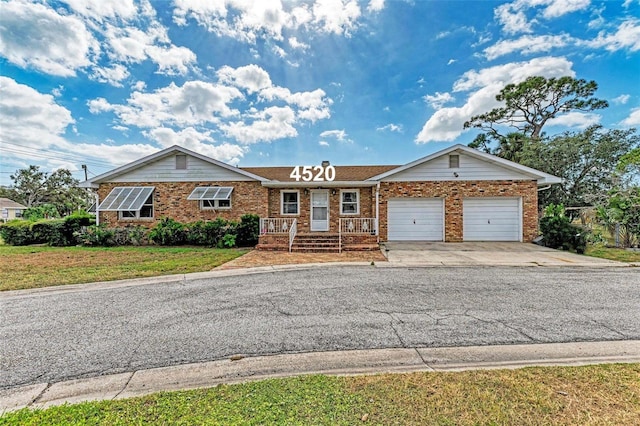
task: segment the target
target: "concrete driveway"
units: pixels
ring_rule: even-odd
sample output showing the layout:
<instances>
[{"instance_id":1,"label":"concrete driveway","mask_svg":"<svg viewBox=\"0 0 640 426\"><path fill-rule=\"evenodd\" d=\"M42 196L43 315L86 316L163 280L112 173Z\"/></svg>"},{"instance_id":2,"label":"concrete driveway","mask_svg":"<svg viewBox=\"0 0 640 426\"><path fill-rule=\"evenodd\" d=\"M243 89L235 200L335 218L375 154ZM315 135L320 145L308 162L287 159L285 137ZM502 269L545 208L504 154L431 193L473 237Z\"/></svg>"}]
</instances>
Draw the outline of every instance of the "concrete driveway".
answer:
<instances>
[{"instance_id":1,"label":"concrete driveway","mask_svg":"<svg viewBox=\"0 0 640 426\"><path fill-rule=\"evenodd\" d=\"M586 256L548 248L529 243L507 242L473 242L453 243L431 242L385 242L383 246L383 251L388 258L389 266L538 266L543 266L625 267L630 265L625 263ZM384 263L377 266L384 267Z\"/></svg>"}]
</instances>

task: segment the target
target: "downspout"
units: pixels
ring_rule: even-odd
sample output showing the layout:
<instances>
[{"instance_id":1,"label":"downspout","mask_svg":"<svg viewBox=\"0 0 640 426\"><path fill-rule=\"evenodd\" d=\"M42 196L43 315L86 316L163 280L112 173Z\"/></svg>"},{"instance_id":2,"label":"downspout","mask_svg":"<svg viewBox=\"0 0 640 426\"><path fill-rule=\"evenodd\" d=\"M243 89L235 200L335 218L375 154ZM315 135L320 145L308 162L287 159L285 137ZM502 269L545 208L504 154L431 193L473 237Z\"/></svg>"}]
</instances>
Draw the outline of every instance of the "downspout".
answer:
<instances>
[{"instance_id":1,"label":"downspout","mask_svg":"<svg viewBox=\"0 0 640 426\"><path fill-rule=\"evenodd\" d=\"M379 226L379 196L380 182L378 181L376 185L376 227L377 243L380 243Z\"/></svg>"},{"instance_id":2,"label":"downspout","mask_svg":"<svg viewBox=\"0 0 640 426\"><path fill-rule=\"evenodd\" d=\"M551 185L548 185L548 186L540 188L539 187L537 191L539 192L550 189L551 187Z\"/></svg>"},{"instance_id":3,"label":"downspout","mask_svg":"<svg viewBox=\"0 0 640 426\"><path fill-rule=\"evenodd\" d=\"M96 225L97 227L100 223L99 214L99 195L96 189L95 200L96 198Z\"/></svg>"}]
</instances>

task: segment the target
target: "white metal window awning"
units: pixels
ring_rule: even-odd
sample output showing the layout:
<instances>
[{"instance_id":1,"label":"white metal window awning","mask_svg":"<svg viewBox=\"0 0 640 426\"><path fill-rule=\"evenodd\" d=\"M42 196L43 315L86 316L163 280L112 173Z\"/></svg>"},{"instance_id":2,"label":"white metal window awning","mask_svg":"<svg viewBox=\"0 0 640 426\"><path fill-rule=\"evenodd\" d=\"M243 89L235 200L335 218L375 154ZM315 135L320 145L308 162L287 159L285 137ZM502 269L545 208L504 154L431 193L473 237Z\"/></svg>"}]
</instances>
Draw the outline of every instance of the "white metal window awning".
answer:
<instances>
[{"instance_id":1,"label":"white metal window awning","mask_svg":"<svg viewBox=\"0 0 640 426\"><path fill-rule=\"evenodd\" d=\"M140 211L156 187L115 187L107 196L98 207L98 211Z\"/></svg>"},{"instance_id":2,"label":"white metal window awning","mask_svg":"<svg viewBox=\"0 0 640 426\"><path fill-rule=\"evenodd\" d=\"M230 199L233 187L196 187L193 191L187 198L189 200L226 200Z\"/></svg>"}]
</instances>

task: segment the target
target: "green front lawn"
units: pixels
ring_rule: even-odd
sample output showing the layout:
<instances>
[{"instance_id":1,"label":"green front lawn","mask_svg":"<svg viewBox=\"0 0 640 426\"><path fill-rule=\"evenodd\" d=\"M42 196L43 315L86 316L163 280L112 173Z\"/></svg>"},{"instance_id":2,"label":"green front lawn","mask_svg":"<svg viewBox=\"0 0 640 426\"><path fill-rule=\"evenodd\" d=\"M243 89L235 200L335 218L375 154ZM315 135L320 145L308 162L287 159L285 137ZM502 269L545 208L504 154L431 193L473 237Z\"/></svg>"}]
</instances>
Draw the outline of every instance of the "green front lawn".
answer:
<instances>
[{"instance_id":1,"label":"green front lawn","mask_svg":"<svg viewBox=\"0 0 640 426\"><path fill-rule=\"evenodd\" d=\"M585 254L589 256L624 262L640 262L640 251L632 251L619 248L609 248L602 246L588 246Z\"/></svg>"},{"instance_id":2,"label":"green front lawn","mask_svg":"<svg viewBox=\"0 0 640 426\"><path fill-rule=\"evenodd\" d=\"M55 247L25 246L19 247L0 245L0 291L44 287L48 286L113 280L207 271L244 254L247 250L183 247L161 247L157 246L96 248L88 247Z\"/></svg>"},{"instance_id":3,"label":"green front lawn","mask_svg":"<svg viewBox=\"0 0 640 426\"><path fill-rule=\"evenodd\" d=\"M387 425L542 425L550 424L575 425L640 425L640 364L614 364L576 367L537 367L514 370L493 370L444 373L423 372L419 373L348 377L308 376L232 385L223 385L208 389L160 393L133 399L85 403L32 411L27 409L0 416L0 424L45 425L89 424L94 425L174 425L349 425L364 424Z\"/></svg>"}]
</instances>

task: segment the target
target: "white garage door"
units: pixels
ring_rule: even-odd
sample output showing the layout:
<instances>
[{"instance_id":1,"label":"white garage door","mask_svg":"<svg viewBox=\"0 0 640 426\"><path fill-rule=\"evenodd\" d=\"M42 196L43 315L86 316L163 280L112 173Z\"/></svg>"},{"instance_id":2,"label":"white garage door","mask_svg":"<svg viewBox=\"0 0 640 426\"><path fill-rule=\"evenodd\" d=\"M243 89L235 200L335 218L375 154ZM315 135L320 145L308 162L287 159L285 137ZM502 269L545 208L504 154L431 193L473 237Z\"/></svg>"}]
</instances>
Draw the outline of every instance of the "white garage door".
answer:
<instances>
[{"instance_id":1,"label":"white garage door","mask_svg":"<svg viewBox=\"0 0 640 426\"><path fill-rule=\"evenodd\" d=\"M444 218L443 211L443 200L438 198L399 198L388 200L388 240L393 241L443 241Z\"/></svg>"},{"instance_id":2,"label":"white garage door","mask_svg":"<svg viewBox=\"0 0 640 426\"><path fill-rule=\"evenodd\" d=\"M463 201L463 237L464 241L521 241L521 218L520 199L516 198L465 198Z\"/></svg>"}]
</instances>

